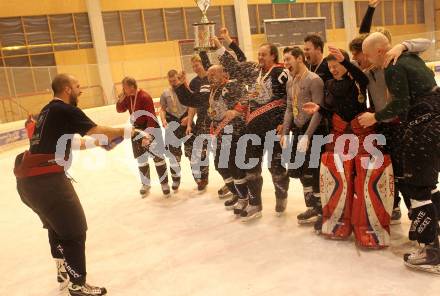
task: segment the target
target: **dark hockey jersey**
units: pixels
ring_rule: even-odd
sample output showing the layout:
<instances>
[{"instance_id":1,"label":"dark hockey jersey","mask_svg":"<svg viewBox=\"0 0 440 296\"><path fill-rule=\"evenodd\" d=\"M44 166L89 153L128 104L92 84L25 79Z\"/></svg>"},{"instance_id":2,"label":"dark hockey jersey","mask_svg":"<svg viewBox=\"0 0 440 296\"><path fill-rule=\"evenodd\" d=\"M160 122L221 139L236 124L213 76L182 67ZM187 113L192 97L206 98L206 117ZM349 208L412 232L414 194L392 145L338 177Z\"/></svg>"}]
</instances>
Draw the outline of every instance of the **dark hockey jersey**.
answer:
<instances>
[{"instance_id":1,"label":"dark hockey jersey","mask_svg":"<svg viewBox=\"0 0 440 296\"><path fill-rule=\"evenodd\" d=\"M209 85L203 85L199 93L192 93L184 84L176 88L176 93L179 99L183 104L186 103L192 102L192 104L200 104L208 102L207 109L207 113L212 123L212 127L214 131L219 128L222 129L226 123L233 126L233 134L240 134L245 125L243 116L239 116L235 118L230 122L223 122L225 115L228 110L234 110L238 103L243 103L243 100L246 100L246 90L243 84L236 81L230 81L225 84L213 90Z\"/></svg>"}]
</instances>

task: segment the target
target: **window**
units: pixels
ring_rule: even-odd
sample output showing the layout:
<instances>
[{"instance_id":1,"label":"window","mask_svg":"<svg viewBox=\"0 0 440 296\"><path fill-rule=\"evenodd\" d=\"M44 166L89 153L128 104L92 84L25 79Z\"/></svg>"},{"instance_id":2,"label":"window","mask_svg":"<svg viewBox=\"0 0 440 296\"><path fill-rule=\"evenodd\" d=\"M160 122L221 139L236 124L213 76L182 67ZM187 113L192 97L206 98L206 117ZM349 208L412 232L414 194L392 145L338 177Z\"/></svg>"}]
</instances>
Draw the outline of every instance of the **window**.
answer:
<instances>
[{"instance_id":1,"label":"window","mask_svg":"<svg viewBox=\"0 0 440 296\"><path fill-rule=\"evenodd\" d=\"M255 5L249 5L248 8L249 18L250 24L251 34L258 34L258 25L257 10L257 6Z\"/></svg>"},{"instance_id":2,"label":"window","mask_svg":"<svg viewBox=\"0 0 440 296\"><path fill-rule=\"evenodd\" d=\"M316 3L306 3L305 6L306 13L306 17L317 17L318 15L318 4Z\"/></svg>"},{"instance_id":3,"label":"window","mask_svg":"<svg viewBox=\"0 0 440 296\"><path fill-rule=\"evenodd\" d=\"M103 19L103 25L104 23L106 41L108 46L115 45L120 45L124 43L123 40L122 30L121 25L121 21L119 17L119 13L117 12L104 12L102 13Z\"/></svg>"},{"instance_id":4,"label":"window","mask_svg":"<svg viewBox=\"0 0 440 296\"><path fill-rule=\"evenodd\" d=\"M372 25L375 26L383 26L383 20L382 16L383 16L382 12L383 2L380 2L376 9L373 17L373 21Z\"/></svg>"},{"instance_id":5,"label":"window","mask_svg":"<svg viewBox=\"0 0 440 296\"><path fill-rule=\"evenodd\" d=\"M152 10L144 10L144 21L146 26L147 34L147 42L163 41L167 40L164 26L164 22L163 18L162 9L154 9Z\"/></svg>"},{"instance_id":6,"label":"window","mask_svg":"<svg viewBox=\"0 0 440 296\"><path fill-rule=\"evenodd\" d=\"M325 17L326 19L326 28L329 29L333 29L333 20L331 10L332 3L328 2L326 3L320 3L320 13L321 17Z\"/></svg>"},{"instance_id":7,"label":"window","mask_svg":"<svg viewBox=\"0 0 440 296\"><path fill-rule=\"evenodd\" d=\"M193 24L196 23L200 23L202 16L202 15L199 9L191 7L192 8L185 8L186 21L187 23L188 38L193 39L194 37L194 31Z\"/></svg>"},{"instance_id":8,"label":"window","mask_svg":"<svg viewBox=\"0 0 440 296\"><path fill-rule=\"evenodd\" d=\"M394 16L393 1L391 0L387 0L383 2L385 14L384 15L384 21L385 21L384 25L393 25L394 23Z\"/></svg>"},{"instance_id":9,"label":"window","mask_svg":"<svg viewBox=\"0 0 440 296\"><path fill-rule=\"evenodd\" d=\"M25 43L25 39L23 29L20 16L15 18L0 18L0 41L2 45L3 56L11 56L23 54L27 54L27 49L25 48L26 44ZM19 47L15 49L13 47Z\"/></svg>"},{"instance_id":10,"label":"window","mask_svg":"<svg viewBox=\"0 0 440 296\"><path fill-rule=\"evenodd\" d=\"M121 15L124 33L125 44L144 43L145 41L144 29L143 22L140 10L136 10L132 11L121 11Z\"/></svg>"},{"instance_id":11,"label":"window","mask_svg":"<svg viewBox=\"0 0 440 296\"><path fill-rule=\"evenodd\" d=\"M338 29L343 28L345 27L343 10L343 6L342 2L333 2L334 6L335 24L335 28Z\"/></svg>"},{"instance_id":12,"label":"window","mask_svg":"<svg viewBox=\"0 0 440 296\"><path fill-rule=\"evenodd\" d=\"M79 14L74 14L74 18L76 29L77 35L77 39L79 44L79 48L92 48L93 46L92 37L87 13L77 13Z\"/></svg>"},{"instance_id":13,"label":"window","mask_svg":"<svg viewBox=\"0 0 440 296\"><path fill-rule=\"evenodd\" d=\"M288 18L289 16L289 5L287 4L274 4L275 16L275 18Z\"/></svg>"},{"instance_id":14,"label":"window","mask_svg":"<svg viewBox=\"0 0 440 296\"><path fill-rule=\"evenodd\" d=\"M304 4L302 3L294 3L292 4L291 5L291 13L292 17L296 18L300 18L304 17Z\"/></svg>"},{"instance_id":15,"label":"window","mask_svg":"<svg viewBox=\"0 0 440 296\"><path fill-rule=\"evenodd\" d=\"M24 31L26 32L26 36L28 45L30 45L29 50L30 53L36 53L53 52L52 42L49 30L48 19L46 16L33 16L31 17L23 17Z\"/></svg>"},{"instance_id":16,"label":"window","mask_svg":"<svg viewBox=\"0 0 440 296\"><path fill-rule=\"evenodd\" d=\"M424 1L422 0L416 0L417 19L417 23L420 24L424 24L425 22L424 5Z\"/></svg>"},{"instance_id":17,"label":"window","mask_svg":"<svg viewBox=\"0 0 440 296\"><path fill-rule=\"evenodd\" d=\"M258 5L259 18L260 24L260 33L264 33L264 20L269 19L273 19L272 14L272 5L270 4L266 4L262 5Z\"/></svg>"},{"instance_id":18,"label":"window","mask_svg":"<svg viewBox=\"0 0 440 296\"><path fill-rule=\"evenodd\" d=\"M224 26L228 29L231 36L237 36L237 25L236 21L235 12L234 6L225 6L223 7L223 11L225 22Z\"/></svg>"},{"instance_id":19,"label":"window","mask_svg":"<svg viewBox=\"0 0 440 296\"><path fill-rule=\"evenodd\" d=\"M168 35L168 39L171 40L179 40L186 39L186 36L184 23L183 16L183 12L181 8L168 8L170 9L165 9L165 13Z\"/></svg>"},{"instance_id":20,"label":"window","mask_svg":"<svg viewBox=\"0 0 440 296\"><path fill-rule=\"evenodd\" d=\"M413 0L406 0L406 24L415 24L415 20L416 16L414 8L415 8L415 1Z\"/></svg>"},{"instance_id":21,"label":"window","mask_svg":"<svg viewBox=\"0 0 440 296\"><path fill-rule=\"evenodd\" d=\"M395 13L396 19L395 17L396 22L395 25L402 25L405 23L404 8L403 1L395 1Z\"/></svg>"},{"instance_id":22,"label":"window","mask_svg":"<svg viewBox=\"0 0 440 296\"><path fill-rule=\"evenodd\" d=\"M211 6L207 12L207 16L210 21L216 23L215 27L215 31L216 35L218 34L218 30L223 26L222 22L221 11L221 7L219 6L213 6L212 8Z\"/></svg>"},{"instance_id":23,"label":"window","mask_svg":"<svg viewBox=\"0 0 440 296\"><path fill-rule=\"evenodd\" d=\"M55 50L69 50L77 48L77 41L73 23L73 18L71 14L65 14L61 15L54 15L49 17L51 32L52 30L53 41L55 45Z\"/></svg>"},{"instance_id":24,"label":"window","mask_svg":"<svg viewBox=\"0 0 440 296\"><path fill-rule=\"evenodd\" d=\"M357 19L357 26L360 27L362 21L368 8L368 2L361 1L357 1L355 4Z\"/></svg>"}]
</instances>

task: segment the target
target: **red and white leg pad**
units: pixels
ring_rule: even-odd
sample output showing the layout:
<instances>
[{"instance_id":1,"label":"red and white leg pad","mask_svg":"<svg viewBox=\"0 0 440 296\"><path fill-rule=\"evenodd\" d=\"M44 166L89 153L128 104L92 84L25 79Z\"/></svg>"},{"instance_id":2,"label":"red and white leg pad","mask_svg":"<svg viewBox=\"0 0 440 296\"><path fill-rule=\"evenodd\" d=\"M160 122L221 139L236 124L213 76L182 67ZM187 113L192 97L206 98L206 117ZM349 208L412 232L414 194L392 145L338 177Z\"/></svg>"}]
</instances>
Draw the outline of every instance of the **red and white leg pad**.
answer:
<instances>
[{"instance_id":1,"label":"red and white leg pad","mask_svg":"<svg viewBox=\"0 0 440 296\"><path fill-rule=\"evenodd\" d=\"M394 178L390 155L383 155L383 164L378 163L379 159L367 154L355 156L355 169L356 173L355 182L355 193L353 201L352 216L351 221L357 244L366 248L383 248L389 246L390 242L390 221L393 208L394 194Z\"/></svg>"},{"instance_id":2,"label":"red and white leg pad","mask_svg":"<svg viewBox=\"0 0 440 296\"><path fill-rule=\"evenodd\" d=\"M349 237L352 231L351 220L351 213L354 190L354 160L343 160L340 155L330 152L324 152L321 158L320 179L321 200L323 209L323 215L322 234L332 239L345 239Z\"/></svg>"}]
</instances>

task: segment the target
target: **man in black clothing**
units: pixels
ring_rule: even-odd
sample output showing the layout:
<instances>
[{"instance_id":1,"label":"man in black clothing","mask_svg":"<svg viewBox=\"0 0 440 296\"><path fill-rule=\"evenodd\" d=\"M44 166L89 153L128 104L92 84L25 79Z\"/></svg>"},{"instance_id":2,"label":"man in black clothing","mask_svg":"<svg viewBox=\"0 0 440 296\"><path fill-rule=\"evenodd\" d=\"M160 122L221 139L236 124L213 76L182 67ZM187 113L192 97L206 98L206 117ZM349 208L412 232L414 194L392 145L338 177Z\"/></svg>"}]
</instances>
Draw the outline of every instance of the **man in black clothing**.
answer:
<instances>
[{"instance_id":1,"label":"man in black clothing","mask_svg":"<svg viewBox=\"0 0 440 296\"><path fill-rule=\"evenodd\" d=\"M304 55L305 55L309 70L319 75L321 79L325 82L333 78L333 77L329 69L327 59L323 55L324 47L324 43L322 39L319 35L315 34L311 34L306 36L304 40Z\"/></svg>"},{"instance_id":2,"label":"man in black clothing","mask_svg":"<svg viewBox=\"0 0 440 296\"><path fill-rule=\"evenodd\" d=\"M432 190L436 185L440 168L440 92L432 72L418 55L410 54L405 54L400 57L395 65L388 66L385 70L385 79L388 89L393 97L392 101L387 104L385 108L375 113L364 113L359 120L360 124L367 127L397 116L403 121L402 147L403 153L403 178L400 187L403 197L411 201L410 217L412 221L409 233L410 240L414 240L424 245L422 249L412 253L405 254L404 259L406 266L420 270L440 274L440 254L437 219L440 208L440 200L431 198ZM379 67L383 65L386 53L391 49L389 41L382 33L373 33L363 42L363 51L371 63Z\"/></svg>"},{"instance_id":3,"label":"man in black clothing","mask_svg":"<svg viewBox=\"0 0 440 296\"><path fill-rule=\"evenodd\" d=\"M52 256L57 261L58 275L57 279L61 284L63 289L67 284L70 295L83 296L106 294L106 289L86 284L86 272L85 247L87 224L83 209L70 180L66 177L64 163L70 161L73 134L89 135L95 138L95 146L106 146L111 147L99 137L106 136L111 145L121 140L125 129L98 126L77 107L78 97L81 93L78 81L72 76L65 74L59 74L53 79L52 86L55 98L45 106L40 113L31 142L29 151L20 154L16 157L14 172L17 178L17 189L22 201L39 216L44 226L48 231ZM81 149L87 148L85 140L81 139Z\"/></svg>"},{"instance_id":4,"label":"man in black clothing","mask_svg":"<svg viewBox=\"0 0 440 296\"><path fill-rule=\"evenodd\" d=\"M209 164L205 165L200 162L205 161L208 156L208 143L204 142L200 147L194 147L192 144L195 137L204 134L209 134L210 120L207 111L207 102L199 102L199 104L186 105L188 107L188 122L193 122L193 118L197 113L197 118L195 126L187 125L186 132L187 135L194 135L186 141L190 144L185 147L185 153L192 156L190 160L193 174L196 180L197 186L199 192L204 192L208 184L209 170ZM191 58L192 67L197 76L191 80L189 87L192 92L197 93L209 91L205 86L209 84L206 70L203 65L201 58L197 54Z\"/></svg>"}]
</instances>

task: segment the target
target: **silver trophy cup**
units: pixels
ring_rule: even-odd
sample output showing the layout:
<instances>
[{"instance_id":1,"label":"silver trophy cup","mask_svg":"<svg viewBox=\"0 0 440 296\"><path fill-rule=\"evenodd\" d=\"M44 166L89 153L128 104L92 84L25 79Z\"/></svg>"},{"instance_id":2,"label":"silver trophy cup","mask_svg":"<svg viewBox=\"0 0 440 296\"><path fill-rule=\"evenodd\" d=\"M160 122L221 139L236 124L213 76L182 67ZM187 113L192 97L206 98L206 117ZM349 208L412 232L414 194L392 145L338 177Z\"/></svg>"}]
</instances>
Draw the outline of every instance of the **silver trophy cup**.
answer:
<instances>
[{"instance_id":1,"label":"silver trophy cup","mask_svg":"<svg viewBox=\"0 0 440 296\"><path fill-rule=\"evenodd\" d=\"M214 49L213 45L211 42L211 38L215 36L215 23L208 20L206 13L210 5L210 0L194 0L201 11L203 16L200 22L193 24L195 37L195 51L208 51Z\"/></svg>"}]
</instances>

